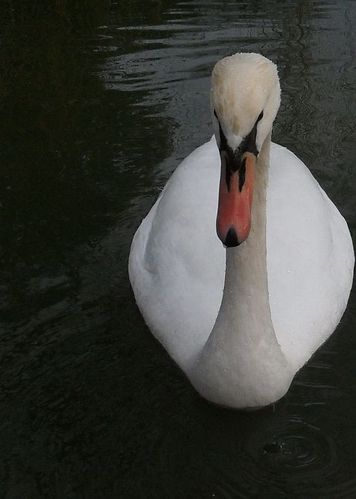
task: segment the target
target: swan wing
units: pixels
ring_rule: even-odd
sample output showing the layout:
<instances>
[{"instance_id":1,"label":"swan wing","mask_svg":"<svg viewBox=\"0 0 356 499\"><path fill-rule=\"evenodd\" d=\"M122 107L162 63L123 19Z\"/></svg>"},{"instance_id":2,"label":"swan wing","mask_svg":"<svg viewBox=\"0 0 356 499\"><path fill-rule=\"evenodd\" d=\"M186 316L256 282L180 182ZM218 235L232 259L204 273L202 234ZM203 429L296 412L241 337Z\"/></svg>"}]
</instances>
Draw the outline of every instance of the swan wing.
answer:
<instances>
[{"instance_id":1,"label":"swan wing","mask_svg":"<svg viewBox=\"0 0 356 499\"><path fill-rule=\"evenodd\" d=\"M129 273L136 300L145 321L153 333L183 370L187 371L205 343L214 324L222 298L225 268L225 250L216 235L215 223L217 207L220 166L220 160L215 138L193 151L177 168L148 215L142 222L133 240L129 263Z\"/></svg>"}]
</instances>

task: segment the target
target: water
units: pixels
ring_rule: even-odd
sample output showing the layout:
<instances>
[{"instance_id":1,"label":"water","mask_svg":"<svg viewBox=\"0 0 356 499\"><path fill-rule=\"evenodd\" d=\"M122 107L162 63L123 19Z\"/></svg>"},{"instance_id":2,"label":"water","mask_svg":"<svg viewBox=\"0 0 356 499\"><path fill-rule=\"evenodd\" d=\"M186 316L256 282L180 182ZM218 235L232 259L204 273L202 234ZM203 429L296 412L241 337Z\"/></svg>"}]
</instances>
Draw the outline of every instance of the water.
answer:
<instances>
[{"instance_id":1,"label":"water","mask_svg":"<svg viewBox=\"0 0 356 499\"><path fill-rule=\"evenodd\" d=\"M287 146L303 159L355 230L354 126L356 79L355 38L356 4L351 0L250 1L131 1L124 4L91 0L70 3L58 0L51 7L43 2L2 1L0 28L1 241L0 428L0 497L5 499L86 498L348 498L356 498L356 374L355 303L354 296L336 333L297 376L287 396L275 406L251 414L225 410L203 402L150 334L137 311L127 277L127 259L132 234L180 160L211 135L209 108L209 73L218 58L239 50L260 52L278 63L282 86L282 104L274 130L274 140Z\"/></svg>"}]
</instances>

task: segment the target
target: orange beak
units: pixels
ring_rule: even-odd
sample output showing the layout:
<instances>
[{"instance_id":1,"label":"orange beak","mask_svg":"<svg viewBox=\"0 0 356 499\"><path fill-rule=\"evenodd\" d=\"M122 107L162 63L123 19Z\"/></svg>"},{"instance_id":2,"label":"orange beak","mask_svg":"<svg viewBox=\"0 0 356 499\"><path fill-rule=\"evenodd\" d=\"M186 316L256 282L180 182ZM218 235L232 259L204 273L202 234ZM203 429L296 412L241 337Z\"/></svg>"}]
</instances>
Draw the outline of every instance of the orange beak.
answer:
<instances>
[{"instance_id":1,"label":"orange beak","mask_svg":"<svg viewBox=\"0 0 356 499\"><path fill-rule=\"evenodd\" d=\"M220 182L218 212L217 215L217 233L221 241L228 247L236 246L242 243L248 237L251 225L251 215L254 181L254 174L256 159L254 154L247 152L242 155L241 167L235 172L231 172L227 171L228 166L225 161L222 161Z\"/></svg>"}]
</instances>

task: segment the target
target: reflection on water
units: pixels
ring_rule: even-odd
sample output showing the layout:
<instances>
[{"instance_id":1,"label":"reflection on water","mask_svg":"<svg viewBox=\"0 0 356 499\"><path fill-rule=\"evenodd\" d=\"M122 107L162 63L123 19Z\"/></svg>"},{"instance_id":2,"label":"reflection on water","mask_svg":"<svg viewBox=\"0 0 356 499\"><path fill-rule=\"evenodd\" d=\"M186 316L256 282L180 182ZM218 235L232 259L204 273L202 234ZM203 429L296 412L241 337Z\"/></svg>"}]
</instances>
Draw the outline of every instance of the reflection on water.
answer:
<instances>
[{"instance_id":1,"label":"reflection on water","mask_svg":"<svg viewBox=\"0 0 356 499\"><path fill-rule=\"evenodd\" d=\"M275 140L289 147L305 161L339 207L353 229L355 225L355 184L353 180L355 92L355 38L356 4L351 0L321 1L177 1L81 2L19 2L5 2L0 34L1 183L0 188L1 239L0 430L0 498L211 497L355 497L356 419L354 316L355 306L352 300L338 332L299 373L286 397L276 406L254 413L239 413L210 406L198 396L148 332L136 308L127 278L126 265L131 236L174 168L187 153L210 137L209 74L218 57L240 50L261 52L278 63L284 97L274 132Z\"/></svg>"}]
</instances>

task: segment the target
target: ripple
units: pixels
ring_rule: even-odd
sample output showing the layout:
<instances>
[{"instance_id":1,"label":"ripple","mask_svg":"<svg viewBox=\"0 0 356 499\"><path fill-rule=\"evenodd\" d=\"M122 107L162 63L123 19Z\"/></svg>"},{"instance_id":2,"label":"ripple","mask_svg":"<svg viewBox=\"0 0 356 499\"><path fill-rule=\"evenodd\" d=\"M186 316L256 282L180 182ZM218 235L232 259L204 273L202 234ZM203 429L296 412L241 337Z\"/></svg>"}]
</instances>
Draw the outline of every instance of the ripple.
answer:
<instances>
[{"instance_id":1,"label":"ripple","mask_svg":"<svg viewBox=\"0 0 356 499\"><path fill-rule=\"evenodd\" d=\"M254 497L259 497L266 489L274 493L276 497L293 492L293 497L315 497L316 490L321 498L338 497L356 497L356 479L345 472L343 460L343 451L332 438L316 426L304 421L298 416L283 418L274 414L272 418L267 418L262 426L260 419L256 419L257 426L244 433L244 437L238 440L237 447L234 451L234 456L229 455L229 464L218 472L222 479L218 489L222 497L234 497L244 489Z\"/></svg>"},{"instance_id":2,"label":"ripple","mask_svg":"<svg viewBox=\"0 0 356 499\"><path fill-rule=\"evenodd\" d=\"M320 469L334 463L336 455L332 441L317 428L300 421L291 419L284 422L279 422L278 428L271 428L270 431L261 435L258 431L246 443L246 449L253 456L267 469L290 472L300 470L304 472L308 469Z\"/></svg>"}]
</instances>

